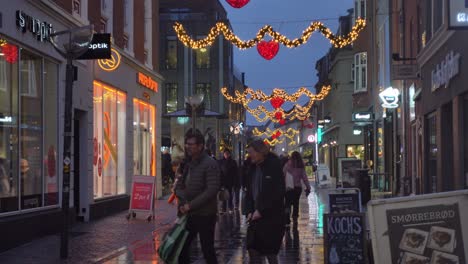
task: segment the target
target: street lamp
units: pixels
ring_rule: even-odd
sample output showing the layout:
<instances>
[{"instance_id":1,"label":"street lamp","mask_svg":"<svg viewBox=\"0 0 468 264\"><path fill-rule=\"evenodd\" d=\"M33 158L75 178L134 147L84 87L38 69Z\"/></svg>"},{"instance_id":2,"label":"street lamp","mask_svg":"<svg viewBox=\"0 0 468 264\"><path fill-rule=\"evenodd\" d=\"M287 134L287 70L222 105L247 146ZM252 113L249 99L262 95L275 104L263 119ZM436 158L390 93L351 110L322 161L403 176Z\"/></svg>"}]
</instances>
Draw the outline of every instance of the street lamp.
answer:
<instances>
[{"instance_id":1,"label":"street lamp","mask_svg":"<svg viewBox=\"0 0 468 264\"><path fill-rule=\"evenodd\" d=\"M67 60L66 71L65 99L64 120L64 134L63 165L62 188L62 202L63 224L61 232L60 254L61 258L68 258L68 229L69 223L68 219L70 188L71 144L72 104L72 91L75 74L75 68L73 65L73 60L83 54L88 50L88 46L92 40L93 32L92 24L87 26L57 32L50 35L50 41L56 50Z\"/></svg>"},{"instance_id":2,"label":"street lamp","mask_svg":"<svg viewBox=\"0 0 468 264\"><path fill-rule=\"evenodd\" d=\"M186 110L187 114L191 116L192 122L191 121L192 127L192 131L194 131L195 127L195 121L197 114L202 115L203 107L204 94L194 94L196 95L189 96L185 98Z\"/></svg>"}]
</instances>

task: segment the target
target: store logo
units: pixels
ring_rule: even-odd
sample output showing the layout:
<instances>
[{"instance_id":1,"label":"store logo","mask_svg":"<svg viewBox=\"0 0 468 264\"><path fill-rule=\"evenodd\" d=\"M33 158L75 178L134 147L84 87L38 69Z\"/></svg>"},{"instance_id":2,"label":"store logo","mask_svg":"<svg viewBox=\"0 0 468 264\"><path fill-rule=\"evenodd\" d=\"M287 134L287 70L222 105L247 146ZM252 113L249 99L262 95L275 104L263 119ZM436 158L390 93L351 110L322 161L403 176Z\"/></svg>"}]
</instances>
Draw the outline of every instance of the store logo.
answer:
<instances>
[{"instance_id":1,"label":"store logo","mask_svg":"<svg viewBox=\"0 0 468 264\"><path fill-rule=\"evenodd\" d=\"M156 92L158 91L158 83L149 76L146 75L140 72L138 72L137 75L137 82L143 86L147 88Z\"/></svg>"},{"instance_id":2,"label":"store logo","mask_svg":"<svg viewBox=\"0 0 468 264\"><path fill-rule=\"evenodd\" d=\"M357 112L352 114L352 121L372 121L373 119L373 113L369 112Z\"/></svg>"},{"instance_id":3,"label":"store logo","mask_svg":"<svg viewBox=\"0 0 468 264\"><path fill-rule=\"evenodd\" d=\"M83 54L79 57L76 59L80 60L84 60L107 59L111 59L111 35L108 33L94 33L93 36L92 40L88 47L88 50Z\"/></svg>"},{"instance_id":4,"label":"store logo","mask_svg":"<svg viewBox=\"0 0 468 264\"><path fill-rule=\"evenodd\" d=\"M98 60L98 64L100 68L106 71L113 71L119 67L121 60L121 56L115 49L111 48L111 58L109 59L102 59Z\"/></svg>"},{"instance_id":5,"label":"store logo","mask_svg":"<svg viewBox=\"0 0 468 264\"><path fill-rule=\"evenodd\" d=\"M434 92L442 86L448 88L451 79L456 76L459 72L460 58L460 54L456 54L452 51L446 55L445 59L440 63L436 65L436 68L432 72L432 87L431 91Z\"/></svg>"},{"instance_id":6,"label":"store logo","mask_svg":"<svg viewBox=\"0 0 468 264\"><path fill-rule=\"evenodd\" d=\"M398 98L400 94L399 90L395 88L389 87L383 91L380 94L379 92L379 96L382 102L382 107L387 108L396 108L400 105L398 103L399 99Z\"/></svg>"},{"instance_id":7,"label":"store logo","mask_svg":"<svg viewBox=\"0 0 468 264\"><path fill-rule=\"evenodd\" d=\"M46 22L42 22L38 19L32 17L26 14L20 10L16 10L16 23L18 28L24 33L27 31L29 31L35 36L37 40L42 42L44 41L48 41L51 34L54 32L52 24Z\"/></svg>"}]
</instances>

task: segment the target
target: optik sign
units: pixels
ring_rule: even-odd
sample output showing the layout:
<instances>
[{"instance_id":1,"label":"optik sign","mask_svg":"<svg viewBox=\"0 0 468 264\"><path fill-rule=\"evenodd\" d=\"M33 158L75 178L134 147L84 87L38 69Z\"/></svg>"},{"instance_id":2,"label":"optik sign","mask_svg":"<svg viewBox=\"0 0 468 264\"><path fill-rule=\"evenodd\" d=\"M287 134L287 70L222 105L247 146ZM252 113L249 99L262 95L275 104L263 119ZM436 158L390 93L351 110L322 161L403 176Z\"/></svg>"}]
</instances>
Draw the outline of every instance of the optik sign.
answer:
<instances>
[{"instance_id":1,"label":"optik sign","mask_svg":"<svg viewBox=\"0 0 468 264\"><path fill-rule=\"evenodd\" d=\"M97 34L93 34L93 38L91 42L88 47L88 49L84 54L77 58L79 60L83 60L106 59L110 59L111 57L111 49L110 34L108 33L95 33Z\"/></svg>"}]
</instances>

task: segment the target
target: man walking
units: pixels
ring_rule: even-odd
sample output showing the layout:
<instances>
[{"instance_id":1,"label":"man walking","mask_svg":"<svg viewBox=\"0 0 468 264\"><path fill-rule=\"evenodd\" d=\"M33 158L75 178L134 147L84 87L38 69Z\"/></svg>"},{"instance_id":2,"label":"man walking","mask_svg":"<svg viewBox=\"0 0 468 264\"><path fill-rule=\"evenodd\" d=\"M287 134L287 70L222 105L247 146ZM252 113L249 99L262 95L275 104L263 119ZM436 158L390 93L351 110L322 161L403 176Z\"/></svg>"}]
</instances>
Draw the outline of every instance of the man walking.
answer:
<instances>
[{"instance_id":1,"label":"man walking","mask_svg":"<svg viewBox=\"0 0 468 264\"><path fill-rule=\"evenodd\" d=\"M182 179L178 180L174 190L180 201L179 208L179 214L185 214L188 216L186 228L189 233L179 258L179 263L182 264L190 263L190 246L193 240L199 235L202 251L205 259L208 264L214 264L218 263L216 257L214 246L214 235L216 222L217 202L216 198L220 185L220 174L218 165L204 150L204 136L197 130L189 130L185 136L185 147L187 156L190 161L184 166L183 171Z\"/></svg>"},{"instance_id":2,"label":"man walking","mask_svg":"<svg viewBox=\"0 0 468 264\"><path fill-rule=\"evenodd\" d=\"M226 213L228 209L232 213L234 207L233 200L236 208L238 205L238 199L239 183L238 168L235 160L232 159L230 150L225 149L223 154L223 158L220 162L220 166L222 171L221 187L225 189L229 192L229 199L222 202L222 213Z\"/></svg>"}]
</instances>

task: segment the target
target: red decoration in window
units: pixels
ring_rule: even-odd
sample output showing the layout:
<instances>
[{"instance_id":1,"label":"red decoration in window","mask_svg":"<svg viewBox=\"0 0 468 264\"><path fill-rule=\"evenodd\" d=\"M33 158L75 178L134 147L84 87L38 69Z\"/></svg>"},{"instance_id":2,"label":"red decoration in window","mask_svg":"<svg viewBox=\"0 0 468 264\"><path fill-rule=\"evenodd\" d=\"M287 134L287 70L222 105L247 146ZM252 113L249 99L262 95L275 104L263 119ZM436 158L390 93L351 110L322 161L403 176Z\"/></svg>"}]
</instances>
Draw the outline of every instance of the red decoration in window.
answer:
<instances>
[{"instance_id":1,"label":"red decoration in window","mask_svg":"<svg viewBox=\"0 0 468 264\"><path fill-rule=\"evenodd\" d=\"M282 119L279 121L280 125L284 125L285 123L285 119Z\"/></svg>"},{"instance_id":2,"label":"red decoration in window","mask_svg":"<svg viewBox=\"0 0 468 264\"><path fill-rule=\"evenodd\" d=\"M6 61L12 64L17 62L18 58L18 49L16 46L6 43L8 44L5 44L1 47Z\"/></svg>"},{"instance_id":3,"label":"red decoration in window","mask_svg":"<svg viewBox=\"0 0 468 264\"><path fill-rule=\"evenodd\" d=\"M284 102L285 102L283 98L279 97L275 97L271 99L270 102L274 109L277 109L281 107Z\"/></svg>"},{"instance_id":4,"label":"red decoration in window","mask_svg":"<svg viewBox=\"0 0 468 264\"><path fill-rule=\"evenodd\" d=\"M269 41L260 41L257 45L257 50L260 55L267 60L270 60L274 58L278 52L279 50L279 46L278 42L271 40Z\"/></svg>"},{"instance_id":5,"label":"red decoration in window","mask_svg":"<svg viewBox=\"0 0 468 264\"><path fill-rule=\"evenodd\" d=\"M235 8L241 8L247 4L251 0L226 0L226 2L230 5Z\"/></svg>"}]
</instances>

